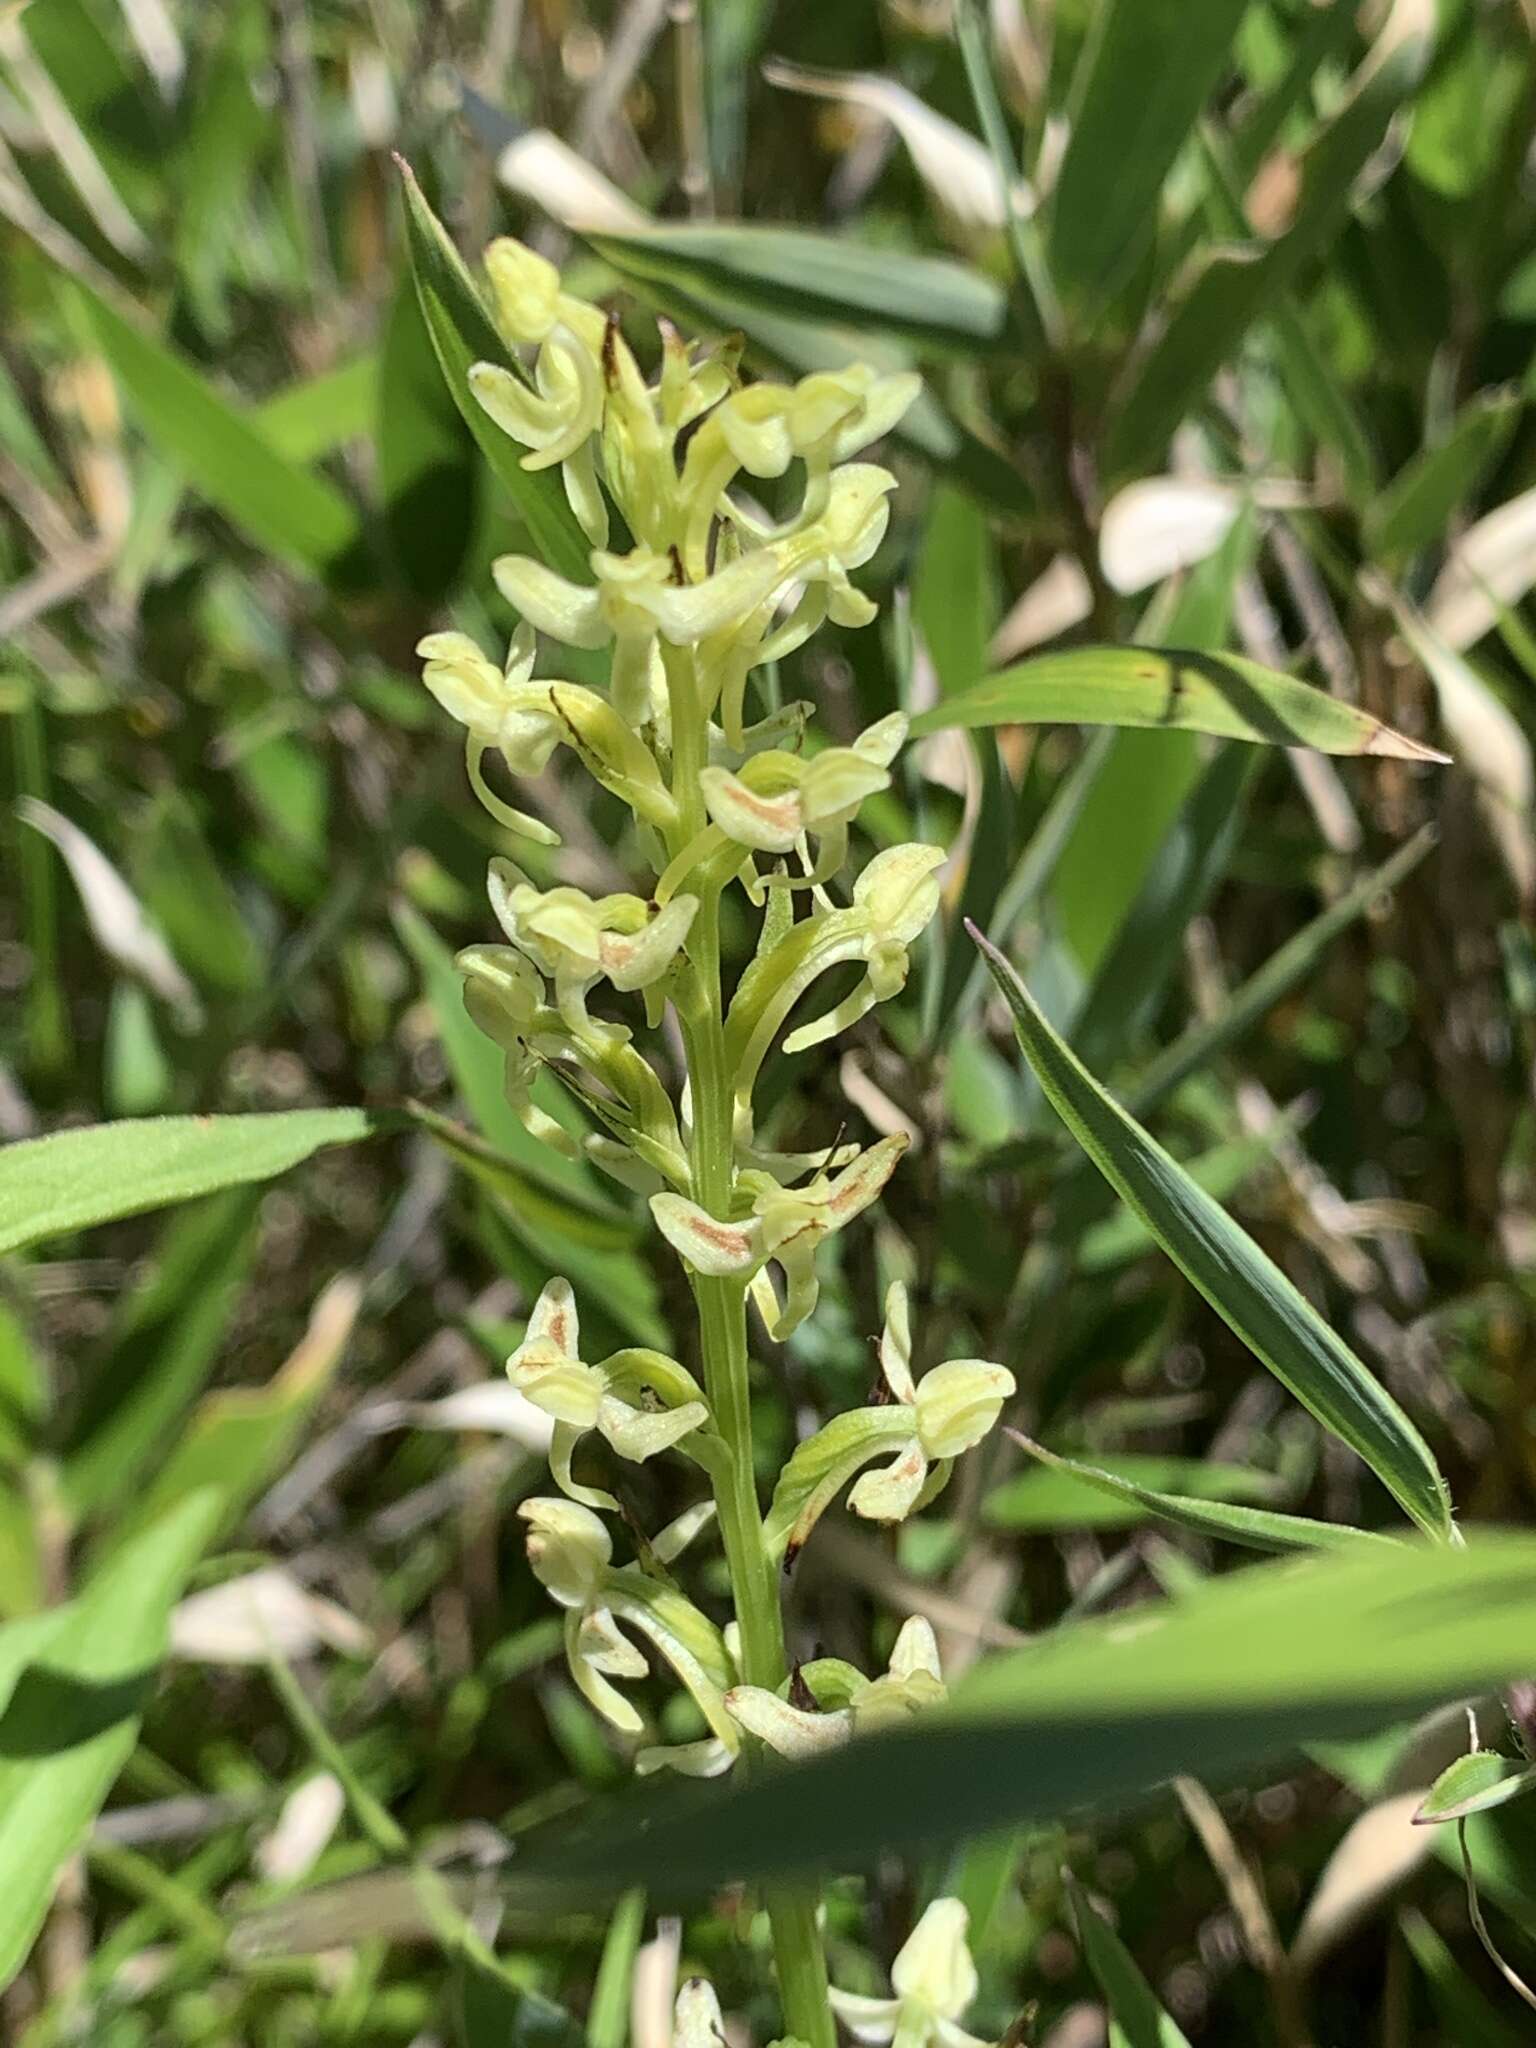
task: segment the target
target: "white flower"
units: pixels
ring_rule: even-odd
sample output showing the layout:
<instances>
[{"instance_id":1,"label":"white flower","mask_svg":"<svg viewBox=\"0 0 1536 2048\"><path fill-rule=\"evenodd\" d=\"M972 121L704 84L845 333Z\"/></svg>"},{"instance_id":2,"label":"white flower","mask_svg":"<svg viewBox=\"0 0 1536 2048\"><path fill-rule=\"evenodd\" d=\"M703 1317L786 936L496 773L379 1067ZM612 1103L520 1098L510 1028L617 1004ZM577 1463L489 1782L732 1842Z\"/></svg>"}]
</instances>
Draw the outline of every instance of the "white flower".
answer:
<instances>
[{"instance_id":1,"label":"white flower","mask_svg":"<svg viewBox=\"0 0 1536 2048\"><path fill-rule=\"evenodd\" d=\"M741 978L726 1021L726 1048L738 1101L749 1102L764 1058L791 1011L819 977L831 968L851 961L864 963L865 976L840 1004L786 1036L783 1050L792 1054L834 1036L904 987L909 969L909 950L936 913L942 896L935 872L947 857L939 847L908 843L884 850L870 861L855 883L851 907L822 912L791 925L776 944L758 953Z\"/></svg>"},{"instance_id":2,"label":"white flower","mask_svg":"<svg viewBox=\"0 0 1536 2048\"><path fill-rule=\"evenodd\" d=\"M799 1188L785 1188L767 1172L748 1170L737 1175L738 1188L752 1195L752 1214L740 1222L718 1220L687 1197L668 1192L651 1197L651 1210L661 1232L696 1271L715 1277L752 1277L770 1260L779 1263L785 1274L789 1296L782 1312L765 1277L753 1294L773 1339L783 1341L814 1308L817 1296L814 1258L820 1243L858 1216L879 1195L909 1141L900 1133L880 1140L836 1174L819 1173Z\"/></svg>"},{"instance_id":3,"label":"white flower","mask_svg":"<svg viewBox=\"0 0 1536 2048\"><path fill-rule=\"evenodd\" d=\"M829 748L809 759L775 749L753 755L738 773L713 764L700 772L700 787L713 822L734 842L757 851L786 854L796 849L807 832L826 840L819 863L806 880L821 881L841 867L847 848L847 828L865 799L890 787L889 767L905 738L908 720L897 712L871 726L851 746Z\"/></svg>"},{"instance_id":4,"label":"white flower","mask_svg":"<svg viewBox=\"0 0 1536 2048\"><path fill-rule=\"evenodd\" d=\"M977 1973L967 1945L968 1913L958 1898L939 1898L930 1904L897 1957L891 1972L894 1997L883 2000L829 1989L829 2002L856 2041L874 2048L896 2043L903 2048L986 2048L957 2023L977 1995Z\"/></svg>"},{"instance_id":5,"label":"white flower","mask_svg":"<svg viewBox=\"0 0 1536 2048\"><path fill-rule=\"evenodd\" d=\"M471 783L486 810L511 829L546 844L558 844L558 835L540 821L503 803L485 784L481 765L486 751L495 747L516 776L536 776L543 771L555 746L569 736L551 696L551 683L533 678L536 644L533 628L523 625L513 634L504 668L498 669L468 635L455 631L433 633L419 641L416 651L424 660L423 680L440 705L466 729L466 756Z\"/></svg>"},{"instance_id":6,"label":"white flower","mask_svg":"<svg viewBox=\"0 0 1536 2048\"><path fill-rule=\"evenodd\" d=\"M680 1365L658 1352L636 1348L615 1353L601 1365L584 1364L579 1355L579 1317L569 1281L555 1277L543 1289L530 1316L524 1341L506 1362L512 1384L555 1422L549 1465L558 1485L568 1497L589 1507L617 1511L618 1501L606 1491L582 1486L572 1478L572 1455L583 1434L596 1430L620 1457L640 1463L673 1445L709 1421L709 1411L693 1378ZM654 1410L639 1404L649 1391L666 1405Z\"/></svg>"},{"instance_id":7,"label":"white flower","mask_svg":"<svg viewBox=\"0 0 1536 2048\"><path fill-rule=\"evenodd\" d=\"M864 1474L852 1488L848 1505L865 1518L888 1522L901 1520L912 1511L929 1480L930 1466L943 1466L980 1441L996 1423L1004 1401L1015 1392L1015 1378L1005 1367L977 1359L957 1359L935 1366L914 1384L911 1369L911 1340L907 1290L897 1282L889 1288L880 1351L881 1371L896 1401L910 1413L911 1432L889 1467Z\"/></svg>"},{"instance_id":8,"label":"white flower","mask_svg":"<svg viewBox=\"0 0 1536 2048\"><path fill-rule=\"evenodd\" d=\"M701 1711L714 1736L733 1755L739 1747L739 1732L724 1706L724 1693L734 1681L735 1665L717 1628L674 1588L632 1566L613 1567L611 1538L599 1516L575 1500L543 1497L523 1501L517 1512L530 1525L526 1551L533 1571L565 1614L564 1630L567 1665L581 1694L614 1728L635 1736L645 1726L635 1706L610 1682L614 1678L640 1678L648 1671L644 1655L622 1630L632 1628L660 1652Z\"/></svg>"},{"instance_id":9,"label":"white flower","mask_svg":"<svg viewBox=\"0 0 1536 2048\"><path fill-rule=\"evenodd\" d=\"M556 1008L571 1030L581 1036L592 1029L585 1008L585 992L603 977L622 992L655 985L669 971L684 943L698 907L698 898L679 894L659 911L637 896L619 893L596 899L569 885L541 892L526 881L509 861L497 860L489 865L488 888L492 907L508 939L555 983Z\"/></svg>"},{"instance_id":10,"label":"white flower","mask_svg":"<svg viewBox=\"0 0 1536 2048\"><path fill-rule=\"evenodd\" d=\"M823 1659L802 1668L802 1680L818 1702L831 1701L823 1710L812 1713L763 1688L739 1685L726 1694L726 1707L743 1727L786 1758L803 1758L839 1746L853 1736L903 1722L915 1713L942 1702L946 1696L933 1629L923 1617L913 1616L901 1628L886 1673L873 1681L840 1660Z\"/></svg>"}]
</instances>

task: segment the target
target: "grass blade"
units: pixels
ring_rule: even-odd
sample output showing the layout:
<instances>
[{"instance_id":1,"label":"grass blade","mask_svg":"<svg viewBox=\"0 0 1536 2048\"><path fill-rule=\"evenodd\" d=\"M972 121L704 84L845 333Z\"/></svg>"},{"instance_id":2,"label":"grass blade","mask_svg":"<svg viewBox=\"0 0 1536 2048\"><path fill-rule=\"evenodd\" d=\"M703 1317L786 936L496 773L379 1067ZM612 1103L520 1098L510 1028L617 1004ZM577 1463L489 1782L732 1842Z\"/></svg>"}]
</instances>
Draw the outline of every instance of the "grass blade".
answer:
<instances>
[{"instance_id":1,"label":"grass blade","mask_svg":"<svg viewBox=\"0 0 1536 2048\"><path fill-rule=\"evenodd\" d=\"M1050 1026L1014 969L978 932L974 934L1013 1016L1020 1045L1050 1101L1089 1156L1200 1293L1249 1348L1315 1417L1360 1456L1422 1530L1443 1539L1451 1534L1448 1492L1430 1450L1400 1406L1258 1246L1154 1139L1108 1095Z\"/></svg>"},{"instance_id":2,"label":"grass blade","mask_svg":"<svg viewBox=\"0 0 1536 2048\"><path fill-rule=\"evenodd\" d=\"M1374 755L1420 761L1445 761L1445 756L1313 686L1244 657L1191 650L1126 647L1083 647L1036 657L1002 671L937 704L912 722L915 738L953 726L1059 723L1197 732L1254 743L1310 748L1336 755Z\"/></svg>"}]
</instances>

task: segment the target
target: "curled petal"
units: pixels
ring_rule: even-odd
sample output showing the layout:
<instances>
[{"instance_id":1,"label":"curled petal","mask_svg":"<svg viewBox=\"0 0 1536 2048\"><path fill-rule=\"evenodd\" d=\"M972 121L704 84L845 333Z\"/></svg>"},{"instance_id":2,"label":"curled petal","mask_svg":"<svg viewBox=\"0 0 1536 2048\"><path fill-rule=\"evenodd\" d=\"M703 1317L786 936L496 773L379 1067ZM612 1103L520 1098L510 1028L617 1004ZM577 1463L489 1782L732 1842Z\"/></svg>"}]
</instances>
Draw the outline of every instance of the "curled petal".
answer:
<instances>
[{"instance_id":1,"label":"curled petal","mask_svg":"<svg viewBox=\"0 0 1536 2048\"><path fill-rule=\"evenodd\" d=\"M699 905L698 898L687 894L675 896L636 933L604 933L598 949L602 967L614 987L624 992L643 988L657 980L668 970L684 943Z\"/></svg>"},{"instance_id":2,"label":"curled petal","mask_svg":"<svg viewBox=\"0 0 1536 2048\"><path fill-rule=\"evenodd\" d=\"M844 1992L830 1986L827 1997L834 2011L854 2040L871 2048L880 2048L893 2040L901 2013L901 2001L894 1999L885 2000Z\"/></svg>"},{"instance_id":3,"label":"curled petal","mask_svg":"<svg viewBox=\"0 0 1536 2048\"><path fill-rule=\"evenodd\" d=\"M838 431L833 446L833 461L843 462L893 429L916 400L922 388L922 378L915 372L900 372L875 379L866 392L861 412Z\"/></svg>"},{"instance_id":4,"label":"curled petal","mask_svg":"<svg viewBox=\"0 0 1536 2048\"><path fill-rule=\"evenodd\" d=\"M716 1736L689 1743L642 1748L635 1756L634 1765L638 1776L648 1776L664 1769L671 1769L687 1777L711 1778L721 1775L734 1763L737 1752ZM721 2048L717 2041L712 2048Z\"/></svg>"},{"instance_id":5,"label":"curled petal","mask_svg":"<svg viewBox=\"0 0 1536 2048\"><path fill-rule=\"evenodd\" d=\"M621 1457L633 1462L643 1462L673 1445L709 1420L709 1409L701 1402L694 1402L670 1411L649 1412L634 1408L613 1395L602 1400L595 1419L597 1429Z\"/></svg>"},{"instance_id":6,"label":"curled petal","mask_svg":"<svg viewBox=\"0 0 1536 2048\"><path fill-rule=\"evenodd\" d=\"M564 1633L567 1665L574 1683L596 1712L622 1733L638 1735L644 1727L642 1717L633 1705L610 1681L602 1667L601 1652L596 1657L584 1650L583 1644L590 1634L590 1618L573 1612L566 1616ZM641 1673L646 1669L643 1658L640 1665Z\"/></svg>"},{"instance_id":7,"label":"curled petal","mask_svg":"<svg viewBox=\"0 0 1536 2048\"><path fill-rule=\"evenodd\" d=\"M841 1746L853 1732L852 1714L845 1709L822 1713L806 1712L791 1705L764 1687L737 1686L725 1695L726 1708L741 1726L779 1754L790 1759L808 1758Z\"/></svg>"},{"instance_id":8,"label":"curled petal","mask_svg":"<svg viewBox=\"0 0 1536 2048\"><path fill-rule=\"evenodd\" d=\"M978 1443L996 1423L1004 1402L1015 1392L1015 1379L1007 1369L983 1360L953 1360L932 1369L918 1383L915 1395L916 1423L922 1443L929 1457L941 1460L953 1458Z\"/></svg>"},{"instance_id":9,"label":"curled petal","mask_svg":"<svg viewBox=\"0 0 1536 2048\"><path fill-rule=\"evenodd\" d=\"M755 1222L730 1224L713 1217L691 1200L669 1191L651 1197L651 1212L664 1237L695 1270L710 1277L743 1276L755 1270L763 1258L760 1226Z\"/></svg>"},{"instance_id":10,"label":"curled petal","mask_svg":"<svg viewBox=\"0 0 1536 2048\"><path fill-rule=\"evenodd\" d=\"M929 1464L921 1443L914 1437L890 1466L863 1475L850 1491L849 1506L864 1518L885 1523L899 1522L907 1517L916 1505L928 1475Z\"/></svg>"},{"instance_id":11,"label":"curled petal","mask_svg":"<svg viewBox=\"0 0 1536 2048\"><path fill-rule=\"evenodd\" d=\"M508 1362L508 1375L514 1385L548 1415L581 1431L597 1425L604 1394L604 1378L598 1370L566 1355L545 1342L525 1343Z\"/></svg>"},{"instance_id":12,"label":"curled petal","mask_svg":"<svg viewBox=\"0 0 1536 2048\"><path fill-rule=\"evenodd\" d=\"M794 849L806 824L799 790L791 788L775 794L760 794L725 768L711 766L700 771L699 784L711 819L735 844L767 852L787 853Z\"/></svg>"},{"instance_id":13,"label":"curled petal","mask_svg":"<svg viewBox=\"0 0 1536 2048\"><path fill-rule=\"evenodd\" d=\"M424 660L423 682L442 707L455 720L489 742L498 737L505 695L503 674L470 637L454 630L427 635L417 644L416 652Z\"/></svg>"},{"instance_id":14,"label":"curled petal","mask_svg":"<svg viewBox=\"0 0 1536 2048\"><path fill-rule=\"evenodd\" d=\"M611 1562L612 1546L608 1531L596 1513L572 1500L541 1497L523 1501L516 1512L530 1524L526 1551L535 1574L559 1605L582 1609L595 1598Z\"/></svg>"},{"instance_id":15,"label":"curled petal","mask_svg":"<svg viewBox=\"0 0 1536 2048\"><path fill-rule=\"evenodd\" d=\"M854 905L866 913L874 930L884 938L908 946L919 937L939 907L941 892L934 875L947 859L944 849L920 844L908 844L886 849L870 861L854 886Z\"/></svg>"},{"instance_id":16,"label":"curled petal","mask_svg":"<svg viewBox=\"0 0 1536 2048\"><path fill-rule=\"evenodd\" d=\"M574 647L594 649L605 645L612 631L603 613L597 589L575 585L532 558L516 555L500 556L492 566L498 589L520 616L538 630Z\"/></svg>"}]
</instances>

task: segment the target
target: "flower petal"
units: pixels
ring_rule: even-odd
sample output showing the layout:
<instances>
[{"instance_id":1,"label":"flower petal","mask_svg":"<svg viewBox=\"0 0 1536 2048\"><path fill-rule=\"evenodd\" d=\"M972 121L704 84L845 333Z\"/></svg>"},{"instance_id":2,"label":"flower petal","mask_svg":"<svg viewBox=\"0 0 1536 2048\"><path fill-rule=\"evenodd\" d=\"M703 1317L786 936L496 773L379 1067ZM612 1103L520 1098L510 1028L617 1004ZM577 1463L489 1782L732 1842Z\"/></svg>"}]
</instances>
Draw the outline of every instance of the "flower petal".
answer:
<instances>
[{"instance_id":1,"label":"flower petal","mask_svg":"<svg viewBox=\"0 0 1536 2048\"><path fill-rule=\"evenodd\" d=\"M610 637L610 628L602 613L598 589L575 585L532 558L507 554L493 562L493 575L499 590L520 616L542 632L575 647L594 649L605 645Z\"/></svg>"},{"instance_id":2,"label":"flower petal","mask_svg":"<svg viewBox=\"0 0 1536 2048\"><path fill-rule=\"evenodd\" d=\"M650 1198L651 1212L664 1237L695 1270L710 1277L740 1276L755 1270L763 1258L760 1228L755 1220L748 1223L722 1222L685 1197L666 1191Z\"/></svg>"},{"instance_id":3,"label":"flower petal","mask_svg":"<svg viewBox=\"0 0 1536 2048\"><path fill-rule=\"evenodd\" d=\"M899 1522L912 1512L928 1473L928 1461L920 1442L914 1437L893 1463L885 1468L864 1474L850 1491L848 1504L852 1510L865 1518L885 1523Z\"/></svg>"}]
</instances>

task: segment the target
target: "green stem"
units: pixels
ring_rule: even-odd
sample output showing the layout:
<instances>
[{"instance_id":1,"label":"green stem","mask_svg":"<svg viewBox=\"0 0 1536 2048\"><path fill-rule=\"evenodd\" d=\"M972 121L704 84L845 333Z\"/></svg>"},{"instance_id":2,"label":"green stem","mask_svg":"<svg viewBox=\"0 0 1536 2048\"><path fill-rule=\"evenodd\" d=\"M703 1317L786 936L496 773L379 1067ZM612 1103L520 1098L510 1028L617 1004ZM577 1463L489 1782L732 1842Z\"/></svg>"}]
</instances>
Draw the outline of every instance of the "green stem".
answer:
<instances>
[{"instance_id":1,"label":"green stem","mask_svg":"<svg viewBox=\"0 0 1536 2048\"><path fill-rule=\"evenodd\" d=\"M788 1675L777 1571L764 1543L753 1458L745 1286L737 1280L695 1275L692 1284L698 1311L703 1377L716 1431L728 1452L713 1482L741 1640L743 1679L773 1691ZM695 983L681 1015L692 1102L691 1164L694 1199L718 1218L727 1216L734 1171L734 1088L726 1063L720 964L720 885L698 877L701 901L687 945ZM785 2026L809 2048L836 2048L814 1893L777 1886L766 1891ZM674 737L673 790L682 813L679 844L694 836L705 820L698 784L706 737L691 661L676 657L669 661Z\"/></svg>"}]
</instances>

